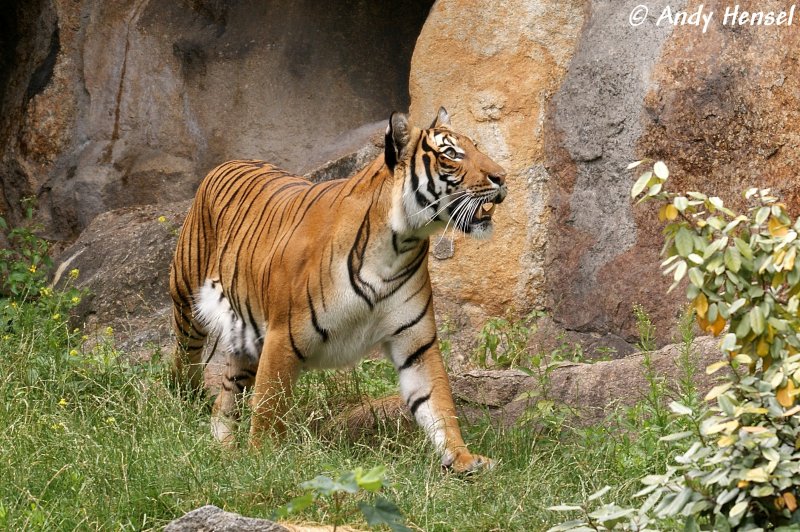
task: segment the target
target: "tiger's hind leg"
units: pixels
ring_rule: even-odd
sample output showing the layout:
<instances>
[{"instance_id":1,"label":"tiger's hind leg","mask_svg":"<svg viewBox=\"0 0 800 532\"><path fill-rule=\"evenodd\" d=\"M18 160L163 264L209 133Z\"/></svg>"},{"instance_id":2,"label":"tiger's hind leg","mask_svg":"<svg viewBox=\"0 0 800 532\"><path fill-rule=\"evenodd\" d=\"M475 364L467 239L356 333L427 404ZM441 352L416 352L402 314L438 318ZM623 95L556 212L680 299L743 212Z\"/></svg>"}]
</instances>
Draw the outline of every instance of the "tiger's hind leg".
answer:
<instances>
[{"instance_id":1,"label":"tiger's hind leg","mask_svg":"<svg viewBox=\"0 0 800 532\"><path fill-rule=\"evenodd\" d=\"M197 292L195 310L198 317L216 337L214 352L218 345L224 354L224 367L221 373L220 389L213 406L211 422L212 432L216 439L225 444L233 444L236 425L240 415L240 407L243 394L249 388L253 386L258 366L259 355L263 344L263 335L246 302L242 301L248 317L247 322L234 308L219 278L209 278Z\"/></svg>"},{"instance_id":2,"label":"tiger's hind leg","mask_svg":"<svg viewBox=\"0 0 800 532\"><path fill-rule=\"evenodd\" d=\"M176 301L173 310L173 327L177 340L172 362L171 377L173 384L180 388L187 388L193 392L201 391L204 383L202 354L208 333L205 327L192 316L191 308L186 305Z\"/></svg>"},{"instance_id":3,"label":"tiger's hind leg","mask_svg":"<svg viewBox=\"0 0 800 532\"><path fill-rule=\"evenodd\" d=\"M228 351L225 369L222 376L221 387L213 406L211 421L212 433L217 440L226 445L234 444L234 435L240 415L241 402L245 391L253 386L258 366L258 358L253 356L245 350Z\"/></svg>"}]
</instances>

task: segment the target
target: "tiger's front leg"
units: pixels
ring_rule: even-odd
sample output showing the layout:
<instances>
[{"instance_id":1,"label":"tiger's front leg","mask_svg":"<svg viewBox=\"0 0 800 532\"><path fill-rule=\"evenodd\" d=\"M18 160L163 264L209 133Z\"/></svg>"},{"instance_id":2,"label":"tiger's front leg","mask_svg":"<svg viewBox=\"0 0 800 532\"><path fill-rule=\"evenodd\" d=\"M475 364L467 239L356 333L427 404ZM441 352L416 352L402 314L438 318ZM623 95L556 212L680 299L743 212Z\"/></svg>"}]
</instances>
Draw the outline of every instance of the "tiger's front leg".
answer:
<instances>
[{"instance_id":1,"label":"tiger's front leg","mask_svg":"<svg viewBox=\"0 0 800 532\"><path fill-rule=\"evenodd\" d=\"M264 435L285 433L284 417L287 411L293 387L300 373L302 362L294 352L287 328L282 329L268 330L259 361L251 403L252 409L250 443L255 446L259 446Z\"/></svg>"},{"instance_id":2,"label":"tiger's front leg","mask_svg":"<svg viewBox=\"0 0 800 532\"><path fill-rule=\"evenodd\" d=\"M423 428L441 456L442 465L457 472L469 472L484 468L491 468L495 462L486 457L470 453L461 435L449 381L439 349L433 312L430 308L427 316L414 326L395 333L384 345L384 349L398 370L401 396L419 425Z\"/></svg>"}]
</instances>

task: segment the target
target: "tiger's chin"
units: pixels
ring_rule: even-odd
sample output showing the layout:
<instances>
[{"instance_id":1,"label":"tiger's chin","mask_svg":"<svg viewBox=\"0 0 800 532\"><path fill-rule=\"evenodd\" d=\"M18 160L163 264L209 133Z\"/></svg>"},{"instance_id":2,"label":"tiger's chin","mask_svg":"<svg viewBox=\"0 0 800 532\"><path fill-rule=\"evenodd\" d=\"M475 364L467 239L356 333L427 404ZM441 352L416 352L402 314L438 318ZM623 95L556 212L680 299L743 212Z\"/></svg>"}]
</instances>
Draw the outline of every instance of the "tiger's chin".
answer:
<instances>
[{"instance_id":1,"label":"tiger's chin","mask_svg":"<svg viewBox=\"0 0 800 532\"><path fill-rule=\"evenodd\" d=\"M465 232L471 237L478 240L488 240L493 234L494 230L494 226L491 220L486 221L482 221L475 224L470 224Z\"/></svg>"}]
</instances>

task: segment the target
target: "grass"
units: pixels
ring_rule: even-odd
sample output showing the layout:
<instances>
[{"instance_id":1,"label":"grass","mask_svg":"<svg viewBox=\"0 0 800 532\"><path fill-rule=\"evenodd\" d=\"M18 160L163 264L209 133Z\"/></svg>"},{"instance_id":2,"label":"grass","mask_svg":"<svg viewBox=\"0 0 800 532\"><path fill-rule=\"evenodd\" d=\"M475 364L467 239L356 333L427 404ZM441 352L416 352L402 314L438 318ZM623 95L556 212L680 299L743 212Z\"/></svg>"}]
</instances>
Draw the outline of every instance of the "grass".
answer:
<instances>
[{"instance_id":1,"label":"grass","mask_svg":"<svg viewBox=\"0 0 800 532\"><path fill-rule=\"evenodd\" d=\"M208 403L179 397L167 388L163 364L157 353L151 362L132 367L114 348L110 335L91 348L68 326L64 304L57 293L30 301L0 300L5 327L0 345L0 530L153 530L205 503L249 516L264 517L303 491L297 485L318 475L385 464L392 486L383 494L399 506L412 530L544 530L564 517L545 508L563 501L581 500L606 485L614 486L614 499L625 503L638 488L636 478L663 468L667 456L657 438L669 432L669 421L653 415L655 407L648 402L620 412L599 426L578 429L570 426L568 416L556 408L526 417L525 423L506 430L482 424L464 426L465 438L473 450L501 461L497 469L466 479L444 473L420 430L401 430L387 425L378 436L353 441L341 432L323 435L310 428L330 419L361 393L378 396L395 390L395 372L384 361L366 361L351 373L314 373L303 376L286 440L254 450L244 445L232 450L221 448L210 436ZM300 522L333 523L330 508L319 504L295 517ZM354 509L360 495L345 503ZM367 529L366 524L357 520L350 525Z\"/></svg>"}]
</instances>

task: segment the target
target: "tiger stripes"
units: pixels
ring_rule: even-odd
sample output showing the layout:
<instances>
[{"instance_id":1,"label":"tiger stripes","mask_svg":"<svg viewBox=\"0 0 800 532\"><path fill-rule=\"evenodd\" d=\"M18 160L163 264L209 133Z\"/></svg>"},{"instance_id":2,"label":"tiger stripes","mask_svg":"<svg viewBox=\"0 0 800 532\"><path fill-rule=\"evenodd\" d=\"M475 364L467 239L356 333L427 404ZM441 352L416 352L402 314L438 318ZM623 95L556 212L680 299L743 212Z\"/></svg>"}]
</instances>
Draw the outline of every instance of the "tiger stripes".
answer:
<instances>
[{"instance_id":1,"label":"tiger stripes","mask_svg":"<svg viewBox=\"0 0 800 532\"><path fill-rule=\"evenodd\" d=\"M314 184L259 160L228 161L210 172L202 182L181 231L171 267L170 290L174 304L173 323L177 344L173 368L174 378L201 389L206 339L213 338L209 351L222 350L227 358L220 389L212 408L212 432L221 442L230 443L238 414L237 402L245 391L252 388L251 442L257 444L265 432L285 430L282 422L294 383L302 370L350 366L379 346L399 371L400 395L439 453L444 466L464 472L492 464L489 459L469 452L461 436L448 379L438 347L431 284L427 268L430 235L439 230L460 231L482 239L492 234L494 206L506 197L505 171L477 148L472 140L451 130L448 113L442 107L429 129L412 128L404 114L394 113L388 123L384 153L351 178Z\"/></svg>"}]
</instances>

